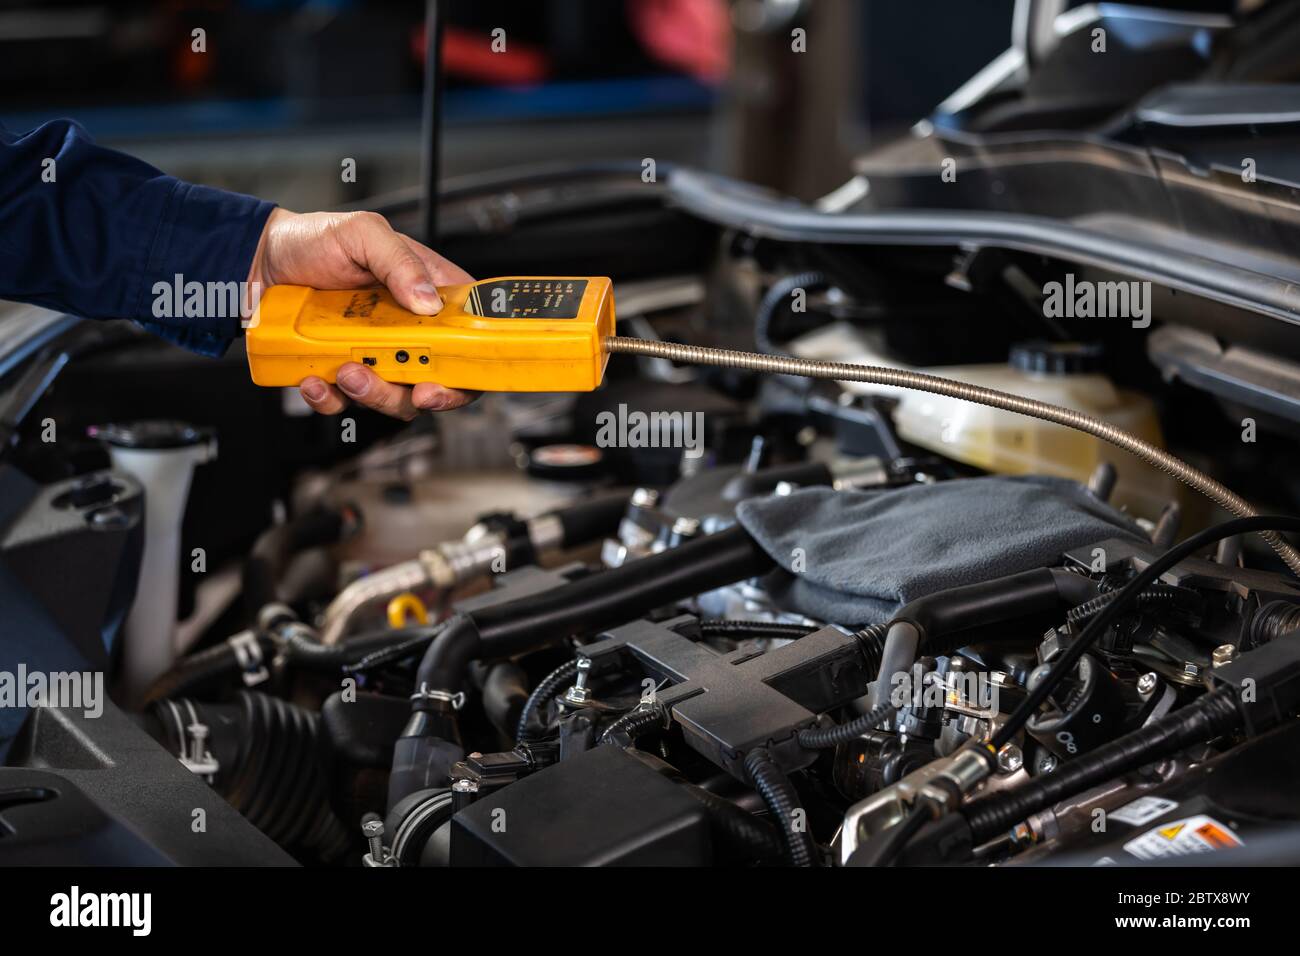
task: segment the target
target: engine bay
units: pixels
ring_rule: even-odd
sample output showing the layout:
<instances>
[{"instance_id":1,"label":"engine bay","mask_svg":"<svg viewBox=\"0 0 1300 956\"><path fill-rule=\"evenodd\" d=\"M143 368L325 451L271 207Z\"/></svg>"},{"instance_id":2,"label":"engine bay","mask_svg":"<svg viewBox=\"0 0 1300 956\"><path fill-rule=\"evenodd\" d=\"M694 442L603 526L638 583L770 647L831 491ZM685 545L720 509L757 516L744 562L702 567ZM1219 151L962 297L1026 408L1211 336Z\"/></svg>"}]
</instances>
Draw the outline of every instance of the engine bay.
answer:
<instances>
[{"instance_id":1,"label":"engine bay","mask_svg":"<svg viewBox=\"0 0 1300 956\"><path fill-rule=\"evenodd\" d=\"M1300 622L1300 585L1259 537L1227 533L1165 569L1158 561L1210 511L1188 488L1091 436L988 408L971 412L928 395L614 355L606 387L585 395L488 395L465 411L400 427L359 413L322 421L247 385L236 358L203 367L128 331L73 326L43 346L68 361L55 388L33 397L31 423L56 420L79 437L50 444L21 435L4 473L12 509L2 549L7 576L24 584L46 671L80 657L110 674L109 720L72 707L40 709L13 732L0 778L55 796L9 809L7 850L102 862L301 863L318 866L758 865L993 864L1143 860L1252 844L1292 823L1288 635ZM699 340L701 313L725 301L765 352L874 361L1000 384L1017 394L1055 395L1215 464L1255 493L1233 457L1190 437L1168 409L1197 396L1123 354L1128 327L1084 346L1023 338L1013 324L979 329L987 364L947 363L916 326L951 288L906 277L909 304L887 308L830 271L790 271L787 249L747 248L724 230L710 274L637 279L619 286L619 324L652 341ZM166 822L181 804L242 822L221 844L188 840ZM139 418L134 397L193 374L205 377L170 419ZM1073 644L1081 651L1027 721L1009 720ZM1162 823L1196 819L1201 834L1165 847L1149 836ZM80 823L87 800L102 818L101 842L86 843ZM1274 707L1233 705L1243 674ZM1213 430L1226 445L1236 427L1221 408ZM727 343L726 323L708 322L708 340ZM916 807L944 807L912 828ZM879 853L906 824L911 840Z\"/></svg>"},{"instance_id":2,"label":"engine bay","mask_svg":"<svg viewBox=\"0 0 1300 956\"><path fill-rule=\"evenodd\" d=\"M475 277L610 276L618 321L585 392L493 391L456 410L400 422L360 407L315 415L295 387L255 387L242 340L220 359L195 356L133 327L0 302L0 861L6 864L304 866L322 870L567 866L788 867L1168 865L1193 860L1280 866L1300 862L1300 552L1300 481L1290 465L1300 454L1298 87L1277 82L1250 51L1300 33L1295 15L1268 4L1263 23L1101 5L1061 15L1050 58L998 74L1001 58L898 141L864 153L841 189L807 203L725 176L645 161L549 165L447 179L437 197L438 251ZM1086 57L1093 19L1112 30L1141 25L1101 68ZM428 209L401 195L368 205L411 235ZM380 359L415 382L406 347ZM274 373L299 376L297 354Z\"/></svg>"}]
</instances>

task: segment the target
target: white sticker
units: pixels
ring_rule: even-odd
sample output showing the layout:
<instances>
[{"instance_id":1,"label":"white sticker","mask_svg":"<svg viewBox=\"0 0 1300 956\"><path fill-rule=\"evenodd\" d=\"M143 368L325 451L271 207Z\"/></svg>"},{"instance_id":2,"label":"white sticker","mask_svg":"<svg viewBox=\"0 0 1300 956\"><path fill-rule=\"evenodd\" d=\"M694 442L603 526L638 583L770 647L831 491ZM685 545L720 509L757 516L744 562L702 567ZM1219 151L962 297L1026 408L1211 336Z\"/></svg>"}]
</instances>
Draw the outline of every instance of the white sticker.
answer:
<instances>
[{"instance_id":1,"label":"white sticker","mask_svg":"<svg viewBox=\"0 0 1300 956\"><path fill-rule=\"evenodd\" d=\"M1143 796L1138 798L1121 808L1109 814L1110 819L1134 826L1141 826L1173 810L1178 806L1177 802L1159 796Z\"/></svg>"},{"instance_id":2,"label":"white sticker","mask_svg":"<svg viewBox=\"0 0 1300 956\"><path fill-rule=\"evenodd\" d=\"M1124 850L1140 859L1147 860L1189 855L1242 846L1242 842L1228 827L1206 815L1196 815L1159 826L1124 844Z\"/></svg>"}]
</instances>

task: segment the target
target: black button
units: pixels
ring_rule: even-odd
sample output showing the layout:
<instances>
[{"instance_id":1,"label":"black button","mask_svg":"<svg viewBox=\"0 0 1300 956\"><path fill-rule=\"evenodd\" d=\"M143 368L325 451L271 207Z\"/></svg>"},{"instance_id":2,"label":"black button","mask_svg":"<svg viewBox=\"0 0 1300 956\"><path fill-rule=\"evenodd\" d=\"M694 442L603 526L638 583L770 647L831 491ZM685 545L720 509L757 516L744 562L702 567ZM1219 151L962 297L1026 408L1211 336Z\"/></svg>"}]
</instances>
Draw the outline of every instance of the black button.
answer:
<instances>
[{"instance_id":1,"label":"black button","mask_svg":"<svg viewBox=\"0 0 1300 956\"><path fill-rule=\"evenodd\" d=\"M409 355L407 351L403 350L396 351L395 358L400 365L406 363L409 359Z\"/></svg>"}]
</instances>

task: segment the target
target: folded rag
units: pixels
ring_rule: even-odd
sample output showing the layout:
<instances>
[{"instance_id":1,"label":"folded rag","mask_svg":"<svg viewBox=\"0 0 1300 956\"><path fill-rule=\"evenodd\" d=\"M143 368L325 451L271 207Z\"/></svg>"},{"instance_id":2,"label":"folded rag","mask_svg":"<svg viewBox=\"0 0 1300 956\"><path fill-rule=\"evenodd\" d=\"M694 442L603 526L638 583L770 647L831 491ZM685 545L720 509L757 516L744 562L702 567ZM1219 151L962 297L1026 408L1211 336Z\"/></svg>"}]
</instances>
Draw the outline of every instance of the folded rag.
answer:
<instances>
[{"instance_id":1,"label":"folded rag","mask_svg":"<svg viewBox=\"0 0 1300 956\"><path fill-rule=\"evenodd\" d=\"M938 591L1057 563L1065 551L1117 537L1143 537L1135 523L1073 480L1044 476L990 476L878 491L838 491L817 487L744 502L736 510L739 521L781 567L764 581L779 606L814 618L849 625L865 625L887 620L902 604Z\"/></svg>"}]
</instances>

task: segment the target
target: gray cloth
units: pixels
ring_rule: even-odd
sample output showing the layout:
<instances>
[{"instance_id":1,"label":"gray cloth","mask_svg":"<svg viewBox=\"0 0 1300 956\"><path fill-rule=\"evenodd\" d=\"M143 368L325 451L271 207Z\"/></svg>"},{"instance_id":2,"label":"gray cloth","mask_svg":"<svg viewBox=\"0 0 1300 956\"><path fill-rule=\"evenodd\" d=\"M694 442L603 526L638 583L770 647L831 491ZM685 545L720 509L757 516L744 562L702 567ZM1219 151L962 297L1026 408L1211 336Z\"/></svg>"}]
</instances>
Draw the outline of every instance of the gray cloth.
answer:
<instances>
[{"instance_id":1,"label":"gray cloth","mask_svg":"<svg viewBox=\"0 0 1300 956\"><path fill-rule=\"evenodd\" d=\"M1135 523L1070 479L1041 476L991 476L879 491L834 491L828 488L807 488L788 495L744 501L737 510L739 521L782 568L765 582L780 606L820 620L863 625L887 620L901 605L934 592L1058 563L1063 552L1110 538L1141 535Z\"/></svg>"}]
</instances>

